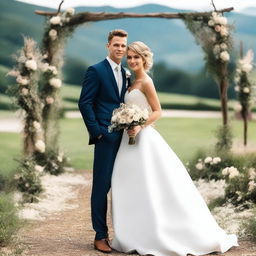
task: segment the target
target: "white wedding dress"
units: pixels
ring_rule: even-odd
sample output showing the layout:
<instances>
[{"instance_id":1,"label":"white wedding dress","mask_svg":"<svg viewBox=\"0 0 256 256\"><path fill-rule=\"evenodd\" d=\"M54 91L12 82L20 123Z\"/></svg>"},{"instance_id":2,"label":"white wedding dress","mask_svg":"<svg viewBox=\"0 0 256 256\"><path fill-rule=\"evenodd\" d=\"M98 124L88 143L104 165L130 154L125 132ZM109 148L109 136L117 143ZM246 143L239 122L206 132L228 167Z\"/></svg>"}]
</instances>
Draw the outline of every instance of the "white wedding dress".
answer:
<instances>
[{"instance_id":1,"label":"white wedding dress","mask_svg":"<svg viewBox=\"0 0 256 256\"><path fill-rule=\"evenodd\" d=\"M114 237L112 241L112 248L118 251L128 253L135 251L141 255L150 254L157 256L185 256L189 253L195 255L203 255L214 251L225 252L233 246L238 246L236 235L227 235L224 230L220 228L211 214L205 202L195 186L183 164L169 146L160 135L153 127L149 126L140 131L136 138L136 145L128 145L128 137L126 132L124 131L120 147L116 157L112 178L112 206ZM125 93L125 103L133 103L145 108L151 109L144 94L138 89L134 89L130 92Z\"/></svg>"}]
</instances>

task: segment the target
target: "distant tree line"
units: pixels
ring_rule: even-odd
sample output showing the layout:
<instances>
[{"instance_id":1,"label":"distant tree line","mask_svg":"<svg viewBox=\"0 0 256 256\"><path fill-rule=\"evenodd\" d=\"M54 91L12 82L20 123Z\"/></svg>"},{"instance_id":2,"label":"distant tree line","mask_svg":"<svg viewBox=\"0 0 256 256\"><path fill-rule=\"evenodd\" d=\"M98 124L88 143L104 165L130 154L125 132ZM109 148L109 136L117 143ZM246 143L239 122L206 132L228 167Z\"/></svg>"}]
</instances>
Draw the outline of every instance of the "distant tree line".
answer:
<instances>
[{"instance_id":1,"label":"distant tree line","mask_svg":"<svg viewBox=\"0 0 256 256\"><path fill-rule=\"evenodd\" d=\"M219 98L218 91L218 86L210 75L203 69L198 72L192 73L187 72L183 70L171 68L164 63L156 63L153 69L150 74L154 81L156 87L158 91L163 92L184 94L191 95L195 95L200 97L215 98ZM64 82L69 84L81 86L82 81L86 70L89 65L83 60L71 57L66 57L65 64L63 70L63 78ZM0 93L5 93L7 87L10 83L10 79L5 76L8 69L4 68L0 68ZM229 98L235 98L235 93L231 85L229 88Z\"/></svg>"}]
</instances>

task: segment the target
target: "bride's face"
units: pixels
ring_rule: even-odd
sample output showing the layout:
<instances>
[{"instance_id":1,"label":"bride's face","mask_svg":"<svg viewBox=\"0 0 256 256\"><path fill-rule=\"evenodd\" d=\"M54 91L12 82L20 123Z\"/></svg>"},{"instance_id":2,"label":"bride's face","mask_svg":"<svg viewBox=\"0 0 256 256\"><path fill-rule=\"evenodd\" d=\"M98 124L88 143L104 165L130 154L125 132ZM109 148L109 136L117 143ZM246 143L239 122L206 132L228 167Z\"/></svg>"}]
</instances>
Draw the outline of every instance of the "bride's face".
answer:
<instances>
[{"instance_id":1,"label":"bride's face","mask_svg":"<svg viewBox=\"0 0 256 256\"><path fill-rule=\"evenodd\" d=\"M144 62L145 62L141 56L135 52L131 50L128 50L127 55L127 62L129 66L130 69L134 71L141 70L139 69L144 69Z\"/></svg>"}]
</instances>

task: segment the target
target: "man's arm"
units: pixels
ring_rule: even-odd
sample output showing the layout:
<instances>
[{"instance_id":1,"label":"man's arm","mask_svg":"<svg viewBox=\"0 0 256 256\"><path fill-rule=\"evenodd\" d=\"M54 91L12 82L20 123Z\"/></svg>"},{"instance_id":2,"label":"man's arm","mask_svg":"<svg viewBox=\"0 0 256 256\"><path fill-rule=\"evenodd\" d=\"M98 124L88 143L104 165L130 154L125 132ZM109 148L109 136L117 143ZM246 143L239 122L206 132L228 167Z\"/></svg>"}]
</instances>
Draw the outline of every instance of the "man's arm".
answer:
<instances>
[{"instance_id":1,"label":"man's arm","mask_svg":"<svg viewBox=\"0 0 256 256\"><path fill-rule=\"evenodd\" d=\"M89 67L85 75L85 76L81 93L78 105L83 118L85 124L92 139L100 138L101 136L101 132L99 124L97 120L96 119L95 114L93 108L94 101L97 96L99 89L100 84L98 76L96 71L94 67Z\"/></svg>"}]
</instances>

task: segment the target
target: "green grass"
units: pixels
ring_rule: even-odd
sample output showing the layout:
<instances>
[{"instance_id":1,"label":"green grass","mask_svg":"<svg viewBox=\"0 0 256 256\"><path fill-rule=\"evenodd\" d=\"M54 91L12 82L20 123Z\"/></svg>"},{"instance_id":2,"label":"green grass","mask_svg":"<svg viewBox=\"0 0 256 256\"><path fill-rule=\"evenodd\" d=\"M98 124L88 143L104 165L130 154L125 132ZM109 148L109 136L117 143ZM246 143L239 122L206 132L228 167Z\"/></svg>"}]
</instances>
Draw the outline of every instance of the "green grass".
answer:
<instances>
[{"instance_id":1,"label":"green grass","mask_svg":"<svg viewBox=\"0 0 256 256\"><path fill-rule=\"evenodd\" d=\"M180 158L185 163L191 159L199 148L209 149L209 147L215 145L215 136L214 132L221 123L221 119L205 119L183 118L161 118L156 124L156 128ZM92 169L93 149L93 145L88 145L88 135L82 119L62 119L60 123L61 130L60 141L61 147L71 159L72 166L76 169ZM17 164L13 159L19 156L22 150L21 137L19 134L11 133L0 133L0 147L4 149L0 151L0 170L9 173ZM231 122L236 141L237 140L242 141L242 122L236 120ZM256 122L249 122L249 135L248 139L249 143L254 144L256 143Z\"/></svg>"}]
</instances>

